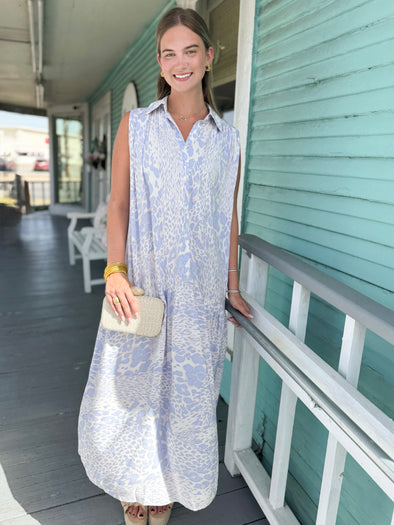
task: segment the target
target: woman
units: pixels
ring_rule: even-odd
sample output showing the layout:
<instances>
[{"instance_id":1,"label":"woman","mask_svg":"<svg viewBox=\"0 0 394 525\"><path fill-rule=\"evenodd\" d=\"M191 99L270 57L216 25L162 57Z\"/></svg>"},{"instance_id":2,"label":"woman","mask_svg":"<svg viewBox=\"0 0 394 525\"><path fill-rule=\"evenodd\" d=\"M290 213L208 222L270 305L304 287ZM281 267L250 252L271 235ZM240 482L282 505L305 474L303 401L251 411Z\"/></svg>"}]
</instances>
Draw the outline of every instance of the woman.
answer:
<instances>
[{"instance_id":1,"label":"woman","mask_svg":"<svg viewBox=\"0 0 394 525\"><path fill-rule=\"evenodd\" d=\"M79 427L79 451L89 477L96 485L123 502L126 523L164 524L168 522L172 502L177 501L192 510L203 509L213 500L217 487L218 464L216 408L226 347L226 322L224 306L226 290L233 306L250 318L250 310L238 291L236 198L239 179L239 144L237 132L216 115L209 82L213 51L204 20L192 9L174 8L163 17L157 28L157 56L161 69L158 84L158 100L148 107L132 111L123 117L114 144L112 171L112 186L108 212L108 256L106 297L113 309L123 320L138 316L138 309L131 285L141 287L147 295L159 297L165 302L166 312L160 336L150 338L107 331L100 326L88 381L81 408ZM121 263L127 264L127 275L118 270L126 268Z\"/></svg>"}]
</instances>

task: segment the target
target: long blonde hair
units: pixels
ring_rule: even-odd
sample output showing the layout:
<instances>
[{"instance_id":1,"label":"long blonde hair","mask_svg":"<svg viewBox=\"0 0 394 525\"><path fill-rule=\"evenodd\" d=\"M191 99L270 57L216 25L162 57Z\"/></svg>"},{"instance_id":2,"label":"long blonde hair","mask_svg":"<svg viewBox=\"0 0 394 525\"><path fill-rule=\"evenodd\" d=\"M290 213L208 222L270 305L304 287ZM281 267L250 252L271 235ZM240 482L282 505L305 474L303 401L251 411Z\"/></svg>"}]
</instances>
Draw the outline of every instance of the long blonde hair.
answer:
<instances>
[{"instance_id":1,"label":"long blonde hair","mask_svg":"<svg viewBox=\"0 0 394 525\"><path fill-rule=\"evenodd\" d=\"M160 56L161 39L165 32L176 25L181 25L185 26L198 35L203 41L206 51L212 46L211 38L206 24L202 17L193 9L186 9L177 7L168 11L162 18L157 26L156 35L156 53ZM218 111L214 99L211 83L211 77L212 73L207 70L202 80L202 87L204 99L217 113ZM171 88L164 78L159 73L157 84L157 99L161 99L170 94Z\"/></svg>"}]
</instances>

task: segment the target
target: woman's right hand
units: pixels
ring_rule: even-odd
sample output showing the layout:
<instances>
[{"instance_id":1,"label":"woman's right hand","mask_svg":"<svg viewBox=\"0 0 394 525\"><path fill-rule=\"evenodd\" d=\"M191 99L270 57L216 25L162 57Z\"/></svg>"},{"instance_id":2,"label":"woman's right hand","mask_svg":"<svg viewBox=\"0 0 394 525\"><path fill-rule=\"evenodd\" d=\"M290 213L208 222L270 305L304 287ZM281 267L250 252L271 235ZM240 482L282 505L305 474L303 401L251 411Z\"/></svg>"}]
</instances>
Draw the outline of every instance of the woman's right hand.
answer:
<instances>
[{"instance_id":1,"label":"woman's right hand","mask_svg":"<svg viewBox=\"0 0 394 525\"><path fill-rule=\"evenodd\" d=\"M135 296L132 291L132 285L125 274L120 272L109 274L106 283L105 294L108 301L115 314L119 316L123 321L127 320L132 321L133 317L138 318L138 304ZM113 301L115 297L118 297L119 303L115 305Z\"/></svg>"}]
</instances>

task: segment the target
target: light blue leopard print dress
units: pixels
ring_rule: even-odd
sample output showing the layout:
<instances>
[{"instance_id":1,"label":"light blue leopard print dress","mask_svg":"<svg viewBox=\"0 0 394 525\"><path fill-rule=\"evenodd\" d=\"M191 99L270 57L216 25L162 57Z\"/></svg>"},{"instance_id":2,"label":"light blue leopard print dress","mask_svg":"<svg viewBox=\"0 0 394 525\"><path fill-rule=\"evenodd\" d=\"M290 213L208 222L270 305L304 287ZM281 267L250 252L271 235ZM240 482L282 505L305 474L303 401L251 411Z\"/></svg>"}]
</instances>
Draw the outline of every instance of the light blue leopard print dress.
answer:
<instances>
[{"instance_id":1,"label":"light blue leopard print dress","mask_svg":"<svg viewBox=\"0 0 394 525\"><path fill-rule=\"evenodd\" d=\"M228 270L229 243L234 191L239 161L239 133L210 109L206 118L196 123L185 142L167 109L167 98L131 112L129 119L130 169L130 211L126 261L128 265L130 281L143 288L146 295L160 297L165 303L165 318L160 336L149 338L108 331L100 327L79 417L79 452L88 475L92 482L117 499L149 505L164 505L175 501L192 510L202 509L212 501L217 491L218 456L216 408L226 347L226 320L224 307Z\"/></svg>"}]
</instances>

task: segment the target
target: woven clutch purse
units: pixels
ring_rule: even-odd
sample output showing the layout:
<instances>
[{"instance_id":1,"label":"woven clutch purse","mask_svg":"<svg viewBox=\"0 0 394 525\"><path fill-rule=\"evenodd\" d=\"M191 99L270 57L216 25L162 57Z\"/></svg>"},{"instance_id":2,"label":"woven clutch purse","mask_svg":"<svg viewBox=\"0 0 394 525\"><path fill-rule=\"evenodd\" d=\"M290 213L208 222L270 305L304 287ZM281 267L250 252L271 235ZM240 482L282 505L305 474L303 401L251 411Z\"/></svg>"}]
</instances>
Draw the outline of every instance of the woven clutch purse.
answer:
<instances>
[{"instance_id":1,"label":"woven clutch purse","mask_svg":"<svg viewBox=\"0 0 394 525\"><path fill-rule=\"evenodd\" d=\"M104 298L101 316L101 321L102 325L105 329L133 334L150 337L157 336L161 330L164 314L164 303L160 299L148 296L136 296L139 308L139 317L130 322L121 320L120 317L116 316L113 311L106 298Z\"/></svg>"}]
</instances>

